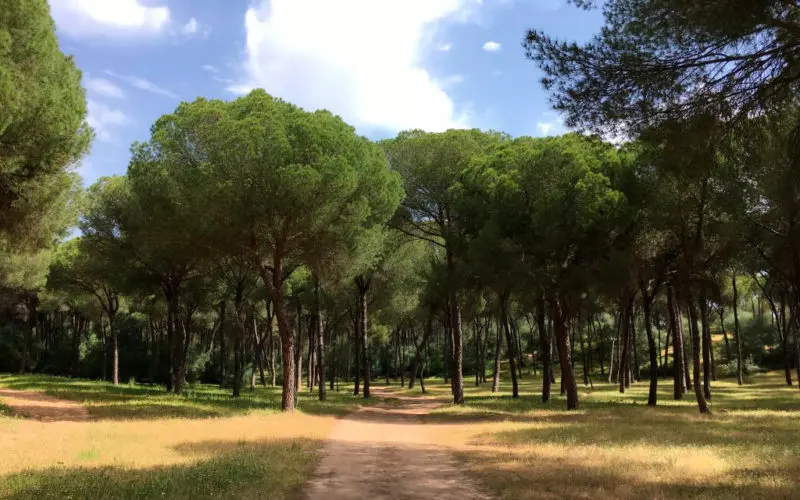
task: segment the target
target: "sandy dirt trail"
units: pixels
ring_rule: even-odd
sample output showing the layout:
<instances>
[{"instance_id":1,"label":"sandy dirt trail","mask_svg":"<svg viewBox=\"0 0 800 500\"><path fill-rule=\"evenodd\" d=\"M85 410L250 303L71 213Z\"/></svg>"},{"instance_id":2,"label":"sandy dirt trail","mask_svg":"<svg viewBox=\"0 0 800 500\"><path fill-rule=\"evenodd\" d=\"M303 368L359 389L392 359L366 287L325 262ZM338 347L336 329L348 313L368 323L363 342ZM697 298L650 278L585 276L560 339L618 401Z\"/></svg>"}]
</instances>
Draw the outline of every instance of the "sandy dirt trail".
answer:
<instances>
[{"instance_id":1,"label":"sandy dirt trail","mask_svg":"<svg viewBox=\"0 0 800 500\"><path fill-rule=\"evenodd\" d=\"M373 391L375 397L395 398L395 401L359 410L341 419L333 428L328 443L323 451L323 459L305 490L305 498L309 500L370 499L390 499L483 500L491 498L478 490L474 482L465 477L450 454L435 444L436 425L426 425L420 418L445 402L441 401L409 397L396 397L376 387Z\"/></svg>"},{"instance_id":2,"label":"sandy dirt trail","mask_svg":"<svg viewBox=\"0 0 800 500\"><path fill-rule=\"evenodd\" d=\"M63 421L78 422L91 420L88 410L82 403L78 402L55 398L39 392L0 388L0 402L8 406L14 413L25 417L48 422L59 422Z\"/></svg>"}]
</instances>

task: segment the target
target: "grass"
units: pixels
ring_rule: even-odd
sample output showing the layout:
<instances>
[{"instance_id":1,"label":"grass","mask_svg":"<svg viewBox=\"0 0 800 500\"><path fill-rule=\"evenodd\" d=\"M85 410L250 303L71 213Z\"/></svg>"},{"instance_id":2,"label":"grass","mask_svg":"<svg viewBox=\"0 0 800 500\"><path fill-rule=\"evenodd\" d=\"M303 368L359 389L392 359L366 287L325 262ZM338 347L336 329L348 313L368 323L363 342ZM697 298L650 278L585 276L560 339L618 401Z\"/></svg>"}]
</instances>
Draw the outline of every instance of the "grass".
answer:
<instances>
[{"instance_id":1,"label":"grass","mask_svg":"<svg viewBox=\"0 0 800 500\"><path fill-rule=\"evenodd\" d=\"M91 416L97 419L117 419L121 420L167 418L197 418L226 417L256 413L268 414L280 411L280 388L258 386L252 392L245 388L240 398L233 398L229 389L221 389L217 386L197 384L188 385L183 396L170 395L160 386L125 384L116 386L105 382L40 375L0 375L0 387L41 392L54 397L84 403ZM316 415L342 415L365 403L362 399L353 395L348 391L328 391L328 401L322 403L314 396L303 390L300 397L298 408L304 413Z\"/></svg>"},{"instance_id":2,"label":"grass","mask_svg":"<svg viewBox=\"0 0 800 500\"><path fill-rule=\"evenodd\" d=\"M553 402L544 405L540 398L540 380L527 376L521 382L521 398L513 400L505 380L500 393L491 394L489 385L465 388L465 406L446 405L427 416L429 424L442 426L436 434L441 445L451 448L466 470L499 499L536 498L800 498L800 391L782 382L782 373L754 375L752 384L742 387L729 380L712 383L711 417L698 414L691 392L683 401L673 401L671 384L661 379L658 408L646 407L648 383L637 383L625 394L620 394L616 385L595 383L594 390L580 386L580 410L568 413L555 383ZM449 385L432 381L426 383L431 395L449 396Z\"/></svg>"},{"instance_id":3,"label":"grass","mask_svg":"<svg viewBox=\"0 0 800 500\"><path fill-rule=\"evenodd\" d=\"M712 416L699 415L691 393L682 401L672 401L670 381L660 380L659 407L647 408L647 382L637 383L623 395L613 384L595 383L594 389L579 386L580 410L569 413L555 383L552 402L541 404L539 378L527 375L521 380L520 399L511 399L508 380L502 380L500 393L490 393L489 385L465 387L466 405L445 405L425 417L436 445L451 451L462 464L462 469L496 498L800 498L800 390L785 385L779 372L751 376L751 384L739 388L731 379L712 383ZM167 395L159 388L144 386L113 386L106 383L37 376L0 376L0 386L37 391L85 403L95 421L47 423L18 418L0 417L0 498L207 498L255 496L277 499L296 496L314 469L328 433L339 415L363 403L346 390L329 392L330 402L320 403L307 395L301 399L300 412L288 416L278 412L279 389L259 388L237 400L215 387L193 386L181 397ZM431 398L449 399L449 386L438 379L425 382ZM393 385L391 393L420 395L418 387L410 391Z\"/></svg>"},{"instance_id":4,"label":"grass","mask_svg":"<svg viewBox=\"0 0 800 500\"><path fill-rule=\"evenodd\" d=\"M0 387L39 392L84 404L93 418L91 422L42 422L11 416L9 407L0 407L0 498L28 499L99 498L107 499L148 498L210 498L233 497L283 498L295 496L311 475L320 457L320 450L337 417L366 403L347 392L328 391L328 402L322 403L306 391L301 394L298 412L292 415L280 414L280 388L258 387L253 393L245 389L241 398L232 398L229 391L206 385L191 385L183 396L168 395L161 386L114 385L104 382L35 375L2 375Z\"/></svg>"}]
</instances>

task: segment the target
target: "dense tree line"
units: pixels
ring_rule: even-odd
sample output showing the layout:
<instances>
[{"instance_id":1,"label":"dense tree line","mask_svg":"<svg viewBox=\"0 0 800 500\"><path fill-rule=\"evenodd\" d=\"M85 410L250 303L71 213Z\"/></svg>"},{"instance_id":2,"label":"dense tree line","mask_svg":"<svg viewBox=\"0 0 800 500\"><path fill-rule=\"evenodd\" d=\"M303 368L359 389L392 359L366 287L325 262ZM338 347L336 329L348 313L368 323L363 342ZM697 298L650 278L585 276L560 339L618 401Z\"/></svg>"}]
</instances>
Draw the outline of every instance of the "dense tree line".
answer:
<instances>
[{"instance_id":1,"label":"dense tree line","mask_svg":"<svg viewBox=\"0 0 800 500\"><path fill-rule=\"evenodd\" d=\"M607 28L587 46L567 44L533 31L525 38L529 56L541 65L557 108L585 132L541 139L474 130L406 131L389 140L371 142L329 111L308 112L259 90L231 102L199 98L154 123L149 141L134 144L126 175L103 178L83 191L71 169L87 150L90 137L79 71L59 52L44 0L0 12L0 92L3 96L0 140L0 280L3 302L0 336L0 369L160 383L180 395L188 382L217 383L239 396L245 384L282 385L282 409L292 410L304 385L322 400L343 381L354 382L355 393L370 397L370 383L380 376L423 389L426 375L441 375L452 384L453 402L464 403L465 373L498 391L501 371L507 369L514 397L519 397L519 377L542 376L542 400L547 402L557 375L569 409L578 408L578 386L606 376L623 392L644 374L650 383L649 404L656 405L659 377L670 376L676 400L692 390L701 412L706 412L717 375L735 376L740 384L757 367L782 367L789 385L800 366L800 210L799 125L790 52L798 32L796 6L774 1L721 18L715 9L654 0L606 1ZM779 64L787 68L756 72L747 64ZM624 131L625 140L608 141L603 134L611 130ZM29 92L17 91L33 79L46 83ZM694 23L683 34L672 31L688 18Z\"/></svg>"}]
</instances>

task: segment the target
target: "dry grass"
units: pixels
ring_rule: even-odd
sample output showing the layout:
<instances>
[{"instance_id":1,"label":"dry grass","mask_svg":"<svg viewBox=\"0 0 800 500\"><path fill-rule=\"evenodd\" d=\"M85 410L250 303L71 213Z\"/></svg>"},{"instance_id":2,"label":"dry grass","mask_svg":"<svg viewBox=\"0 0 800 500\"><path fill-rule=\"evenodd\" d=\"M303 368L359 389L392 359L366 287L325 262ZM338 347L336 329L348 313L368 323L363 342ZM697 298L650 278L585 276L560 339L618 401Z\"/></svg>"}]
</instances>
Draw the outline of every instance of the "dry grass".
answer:
<instances>
[{"instance_id":1,"label":"dry grass","mask_svg":"<svg viewBox=\"0 0 800 500\"><path fill-rule=\"evenodd\" d=\"M458 457L467 473L500 498L800 498L800 391L785 386L780 373L754 376L752 384L740 388L728 381L713 383L712 416L699 416L690 394L683 402L671 401L671 385L662 379L657 409L645 406L647 383L639 383L622 396L612 384L595 384L594 390L581 387L581 410L567 413L556 383L554 400L546 406L539 401L539 380L528 375L522 380L521 399L512 400L506 380L497 395L484 387L468 386L464 407L447 405L426 416L426 436ZM57 379L0 377L0 383L85 402L96 421L47 423L0 416L0 498L199 498L259 496L282 498L295 495L318 463L319 451L338 414L359 403L344 391L325 404L306 402L306 411L287 416L275 412L274 392L267 388L236 402L214 388L196 387L186 399L163 395L159 389L118 387L91 382ZM427 381L431 397L449 397L449 386L438 381ZM394 387L388 390L397 393L420 393Z\"/></svg>"},{"instance_id":2,"label":"dry grass","mask_svg":"<svg viewBox=\"0 0 800 500\"><path fill-rule=\"evenodd\" d=\"M44 422L0 415L0 498L199 498L244 497L285 498L297 492L310 476L319 459L319 452L335 420L334 416L357 406L358 400L345 394L331 396L332 402L322 405L305 396L307 413L281 414L276 411L274 389L262 389L237 401L215 388L197 387L186 397L167 396L158 388L116 387L103 383L44 377L20 377L0 376L0 384L20 389L35 390L85 403L95 420L87 422Z\"/></svg>"},{"instance_id":3,"label":"dry grass","mask_svg":"<svg viewBox=\"0 0 800 500\"><path fill-rule=\"evenodd\" d=\"M464 407L447 406L428 416L429 423L440 426L435 434L440 444L453 450L467 470L499 498L800 498L800 390L782 384L781 373L756 376L754 384L740 388L730 382L713 383L712 416L700 416L690 395L682 402L671 401L671 386L662 380L659 408L647 408L647 383L638 383L623 396L614 385L595 383L595 390L581 389L581 410L567 413L556 384L554 401L545 406L539 400L539 379L524 378L521 399L512 401L506 382L500 394L493 394L485 388L468 387ZM449 385L428 383L430 393L449 395Z\"/></svg>"}]
</instances>

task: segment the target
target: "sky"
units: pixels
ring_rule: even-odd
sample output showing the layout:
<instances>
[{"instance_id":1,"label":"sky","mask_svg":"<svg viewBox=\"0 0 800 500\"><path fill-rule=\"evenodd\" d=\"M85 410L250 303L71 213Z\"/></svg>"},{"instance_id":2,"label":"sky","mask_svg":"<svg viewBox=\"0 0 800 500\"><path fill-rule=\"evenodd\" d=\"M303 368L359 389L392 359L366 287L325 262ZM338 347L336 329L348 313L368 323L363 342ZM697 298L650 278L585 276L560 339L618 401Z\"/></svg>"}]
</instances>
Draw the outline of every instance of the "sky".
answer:
<instances>
[{"instance_id":1,"label":"sky","mask_svg":"<svg viewBox=\"0 0 800 500\"><path fill-rule=\"evenodd\" d=\"M514 135L544 136L565 132L559 116L550 109L537 66L525 57L522 41L528 29L540 29L564 39L585 41L600 29L602 18L600 12L579 10L564 0L49 0L61 49L74 57L82 72L88 100L88 121L96 133L91 152L78 168L87 186L101 176L126 173L131 143L148 140L150 127L159 116L172 112L180 102L201 97L231 100L257 87L309 110L329 109L372 140L390 137L407 128L434 131L467 127L498 130Z\"/></svg>"}]
</instances>

